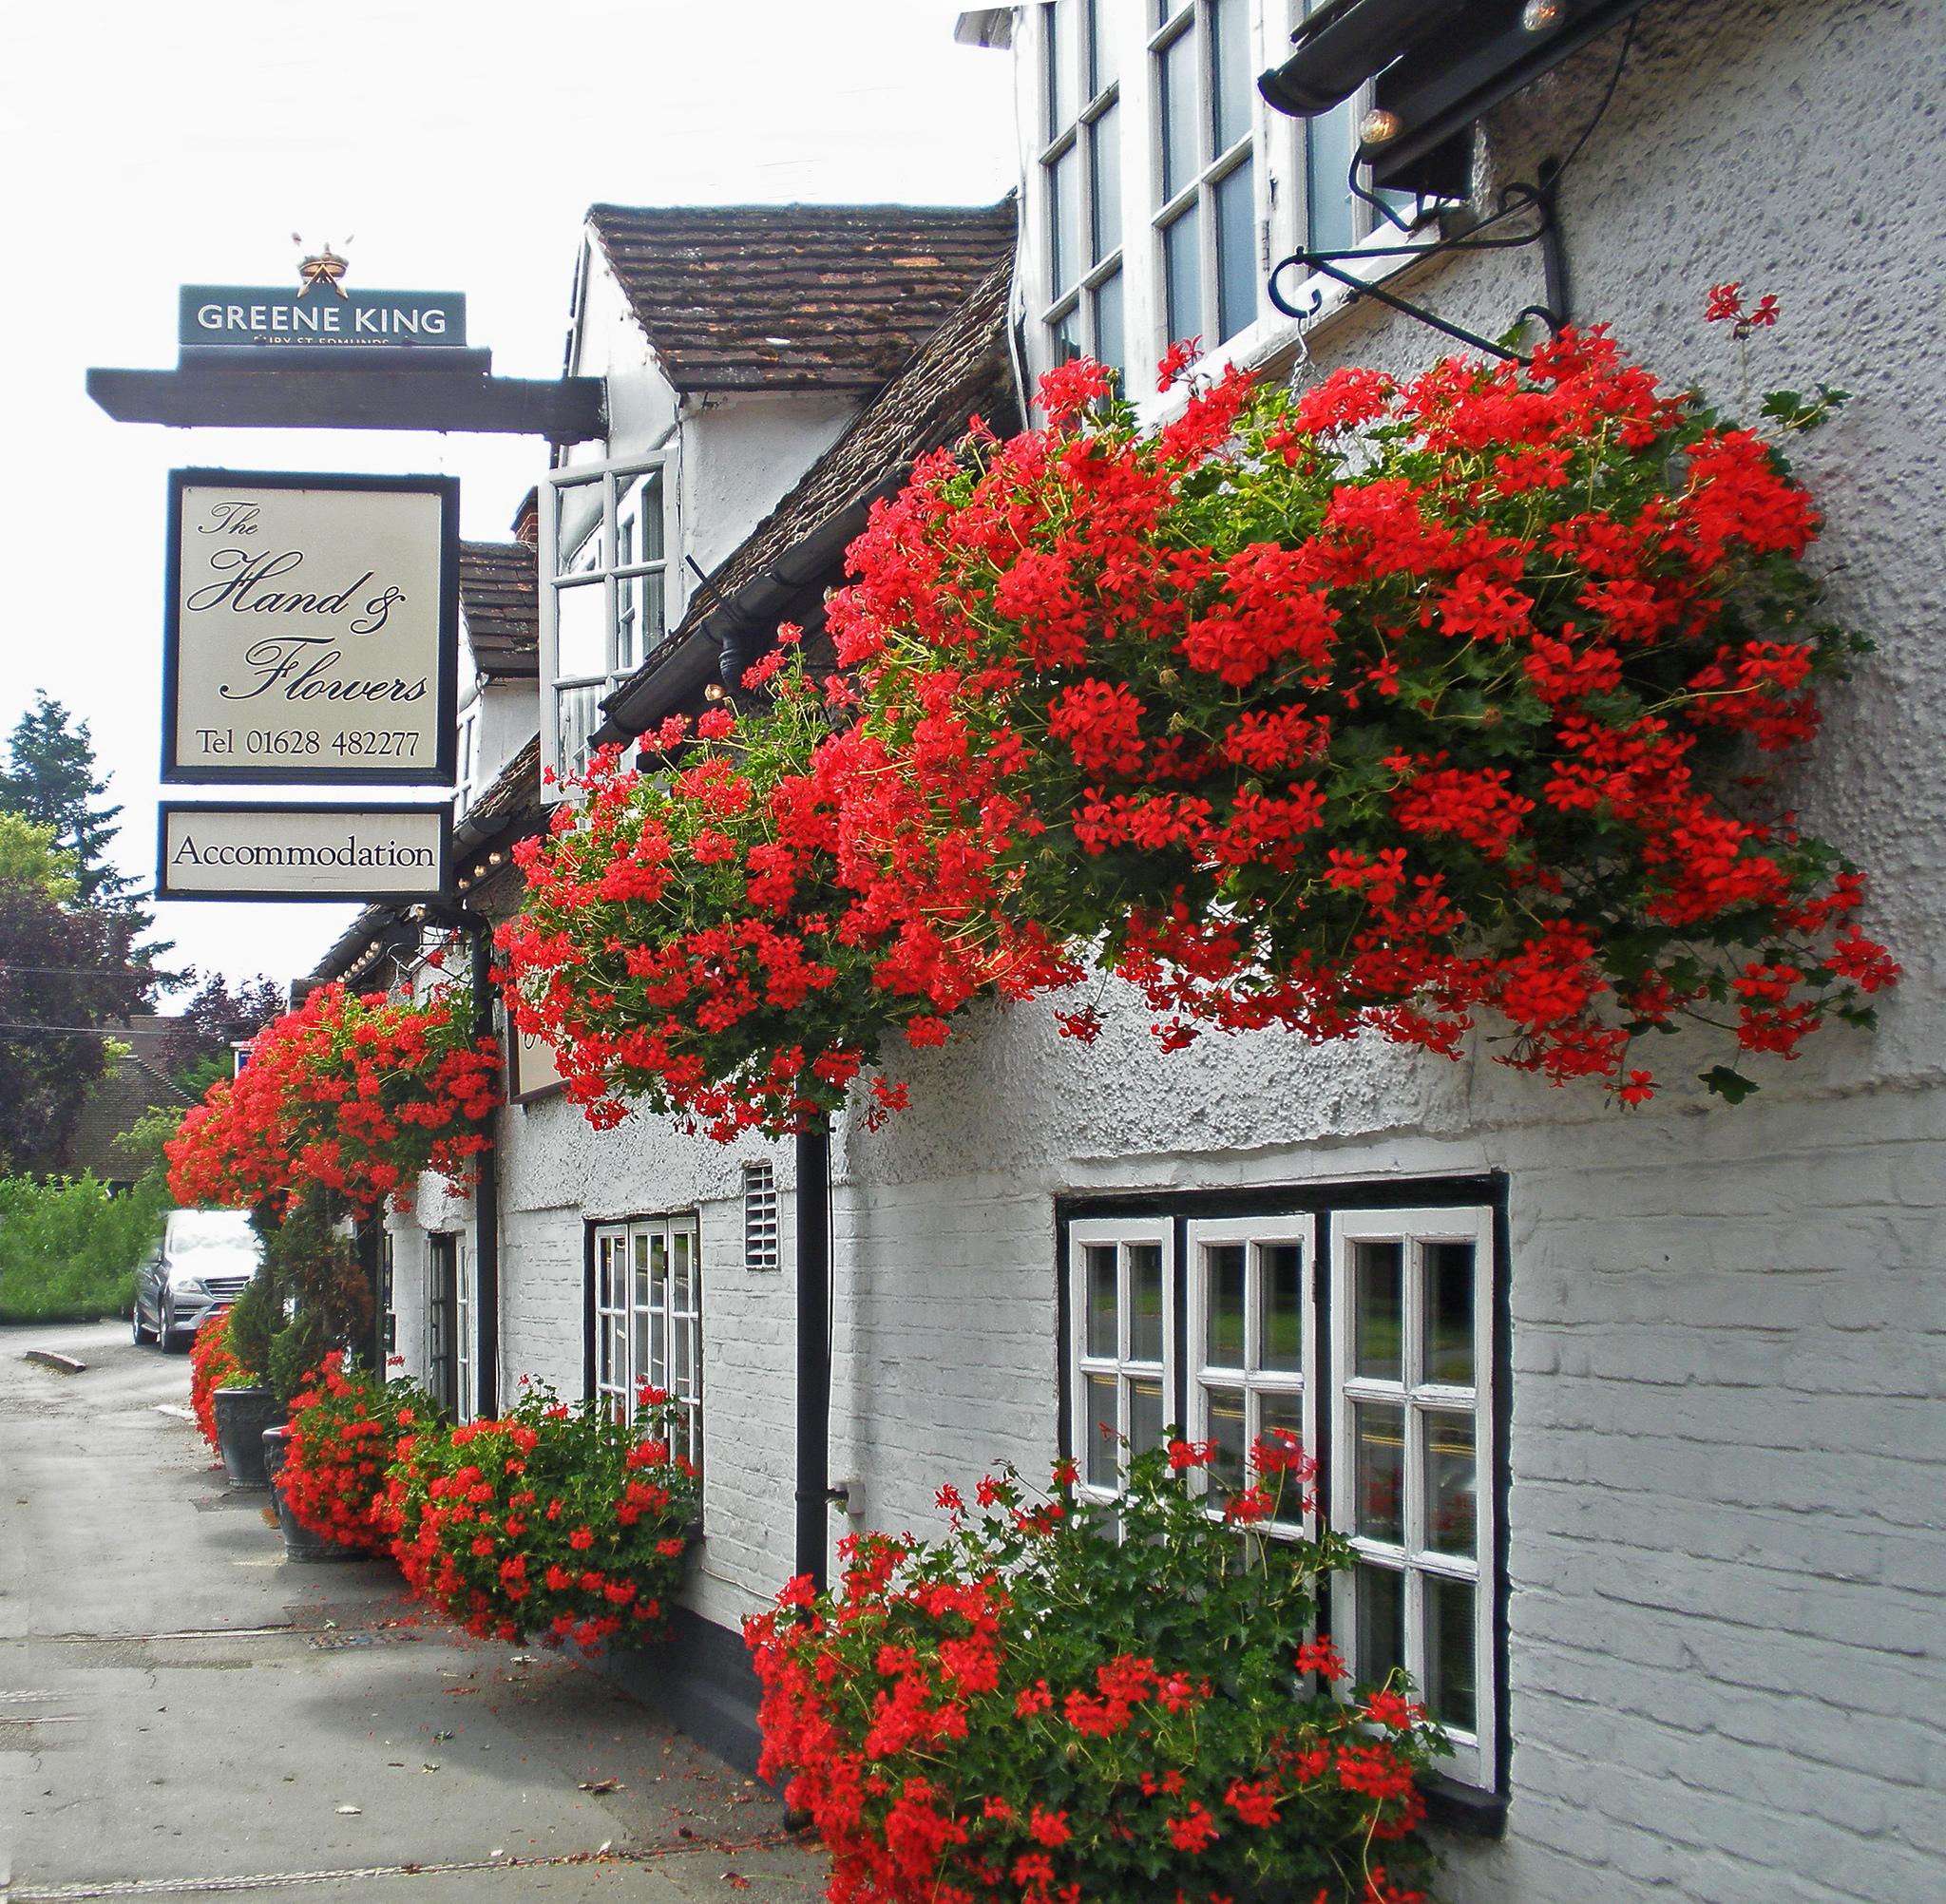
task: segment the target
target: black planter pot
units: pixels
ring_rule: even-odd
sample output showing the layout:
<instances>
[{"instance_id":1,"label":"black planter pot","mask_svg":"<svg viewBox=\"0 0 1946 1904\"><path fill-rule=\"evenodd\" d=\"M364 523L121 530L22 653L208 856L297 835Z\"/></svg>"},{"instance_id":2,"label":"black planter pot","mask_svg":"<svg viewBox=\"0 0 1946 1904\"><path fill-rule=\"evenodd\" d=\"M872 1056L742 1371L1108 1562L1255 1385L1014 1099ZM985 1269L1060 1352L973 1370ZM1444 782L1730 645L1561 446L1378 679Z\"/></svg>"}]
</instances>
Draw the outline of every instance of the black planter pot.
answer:
<instances>
[{"instance_id":1,"label":"black planter pot","mask_svg":"<svg viewBox=\"0 0 1946 1904\"><path fill-rule=\"evenodd\" d=\"M263 1462L263 1431L286 1419L286 1408L266 1389L258 1387L225 1387L215 1390L214 1404L220 1452L228 1484L233 1488L262 1489L270 1485Z\"/></svg>"},{"instance_id":2,"label":"black planter pot","mask_svg":"<svg viewBox=\"0 0 1946 1904\"><path fill-rule=\"evenodd\" d=\"M317 1535L302 1524L290 1510L277 1478L287 1457L288 1425L280 1424L265 1429L261 1437L262 1455L288 1559L302 1562L322 1562L360 1558L358 1552L343 1544Z\"/></svg>"}]
</instances>

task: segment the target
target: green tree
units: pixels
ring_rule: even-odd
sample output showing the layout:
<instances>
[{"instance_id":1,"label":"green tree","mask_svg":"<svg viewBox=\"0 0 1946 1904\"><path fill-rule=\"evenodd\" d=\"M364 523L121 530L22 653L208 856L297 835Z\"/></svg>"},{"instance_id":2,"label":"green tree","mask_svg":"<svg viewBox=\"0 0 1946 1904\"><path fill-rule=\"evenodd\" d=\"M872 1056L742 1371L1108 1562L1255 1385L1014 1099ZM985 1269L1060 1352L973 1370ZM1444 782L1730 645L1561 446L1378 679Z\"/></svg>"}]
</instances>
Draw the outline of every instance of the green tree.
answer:
<instances>
[{"instance_id":1,"label":"green tree","mask_svg":"<svg viewBox=\"0 0 1946 1904\"><path fill-rule=\"evenodd\" d=\"M65 706L38 689L33 708L20 717L10 735L9 768L0 773L0 806L36 825L52 828L56 844L75 856L79 897L85 904L119 905L126 903L138 883L120 873L107 857L123 807L95 805L109 788L105 777L98 778L88 723L74 720Z\"/></svg>"},{"instance_id":2,"label":"green tree","mask_svg":"<svg viewBox=\"0 0 1946 1904\"><path fill-rule=\"evenodd\" d=\"M50 826L38 825L15 812L0 811L0 884L38 890L56 902L73 898L78 890L79 863L75 854L55 847L55 829Z\"/></svg>"},{"instance_id":3,"label":"green tree","mask_svg":"<svg viewBox=\"0 0 1946 1904\"><path fill-rule=\"evenodd\" d=\"M233 1075L233 1042L248 1038L285 1011L284 991L264 974L241 981L233 989L221 973L210 976L173 1019L162 1053L164 1068L181 1089L200 1097L212 1081Z\"/></svg>"}]
</instances>

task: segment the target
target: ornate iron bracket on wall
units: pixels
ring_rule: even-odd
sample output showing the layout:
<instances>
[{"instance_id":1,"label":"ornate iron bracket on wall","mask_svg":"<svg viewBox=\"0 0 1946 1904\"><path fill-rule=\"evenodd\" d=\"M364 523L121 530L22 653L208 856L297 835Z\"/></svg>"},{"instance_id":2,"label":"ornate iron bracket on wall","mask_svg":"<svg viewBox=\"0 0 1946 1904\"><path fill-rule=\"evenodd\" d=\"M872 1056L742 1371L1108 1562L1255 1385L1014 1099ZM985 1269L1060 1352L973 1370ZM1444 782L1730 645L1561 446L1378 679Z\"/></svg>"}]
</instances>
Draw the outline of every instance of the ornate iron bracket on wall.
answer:
<instances>
[{"instance_id":1,"label":"ornate iron bracket on wall","mask_svg":"<svg viewBox=\"0 0 1946 1904\"><path fill-rule=\"evenodd\" d=\"M1538 246L1543 274L1544 302L1522 307L1515 322L1531 317L1542 322L1552 336L1568 321L1570 297L1566 258L1555 202L1561 167L1550 159L1539 166L1536 184L1517 182L1503 187L1494 212L1433 242L1365 245L1347 250L1298 251L1273 267L1267 291L1277 311L1300 322L1317 315L1325 304L1326 290L1313 280L1326 277L1347 289L1353 301L1367 297L1463 344L1507 362L1527 363L1523 354L1438 316L1345 267L1383 258L1425 260L1452 255ZM1291 270L1309 281L1292 299L1280 289L1280 280ZM1385 204L1357 187L1356 195L1377 204L1387 219L1402 230L1410 229ZM1495 236L1496 230L1518 222L1523 228Z\"/></svg>"}]
</instances>

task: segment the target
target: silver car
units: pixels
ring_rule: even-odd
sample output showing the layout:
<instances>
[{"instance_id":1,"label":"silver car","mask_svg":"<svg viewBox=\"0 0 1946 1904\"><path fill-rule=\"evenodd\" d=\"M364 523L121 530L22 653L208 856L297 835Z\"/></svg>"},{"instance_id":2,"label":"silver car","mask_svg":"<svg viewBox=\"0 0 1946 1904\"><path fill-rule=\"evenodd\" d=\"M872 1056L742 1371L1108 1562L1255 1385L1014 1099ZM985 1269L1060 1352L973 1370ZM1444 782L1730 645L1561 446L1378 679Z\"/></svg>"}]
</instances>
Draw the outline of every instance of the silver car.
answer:
<instances>
[{"instance_id":1,"label":"silver car","mask_svg":"<svg viewBox=\"0 0 1946 1904\"><path fill-rule=\"evenodd\" d=\"M244 1211L182 1209L168 1211L163 1237L155 1253L139 1268L132 1320L133 1340L139 1343L157 1340L166 1351L183 1350L203 1322L227 1308L252 1279L261 1260L262 1245Z\"/></svg>"}]
</instances>

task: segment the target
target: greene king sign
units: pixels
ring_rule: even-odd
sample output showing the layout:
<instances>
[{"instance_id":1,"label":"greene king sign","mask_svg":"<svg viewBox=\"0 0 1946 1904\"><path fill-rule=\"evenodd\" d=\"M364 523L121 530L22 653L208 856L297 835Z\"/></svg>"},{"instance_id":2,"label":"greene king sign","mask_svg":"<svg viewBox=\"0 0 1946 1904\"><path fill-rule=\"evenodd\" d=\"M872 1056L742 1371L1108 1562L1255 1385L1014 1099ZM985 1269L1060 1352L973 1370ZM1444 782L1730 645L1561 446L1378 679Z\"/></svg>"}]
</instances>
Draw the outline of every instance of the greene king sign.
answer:
<instances>
[{"instance_id":1,"label":"greene king sign","mask_svg":"<svg viewBox=\"0 0 1946 1904\"><path fill-rule=\"evenodd\" d=\"M161 805L157 897L174 899L247 900L394 901L437 899L448 885L451 813L443 806L238 805L227 806L168 802Z\"/></svg>"},{"instance_id":2,"label":"greene king sign","mask_svg":"<svg viewBox=\"0 0 1946 1904\"><path fill-rule=\"evenodd\" d=\"M456 479L178 470L170 478L162 779L168 781L451 785L454 767L457 631L458 488Z\"/></svg>"},{"instance_id":3,"label":"greene king sign","mask_svg":"<svg viewBox=\"0 0 1946 1904\"><path fill-rule=\"evenodd\" d=\"M465 346L465 299L462 294L366 291L347 292L332 287L312 287L300 292L273 287L185 286L180 292L179 340L182 348L291 346L330 348Z\"/></svg>"}]
</instances>

